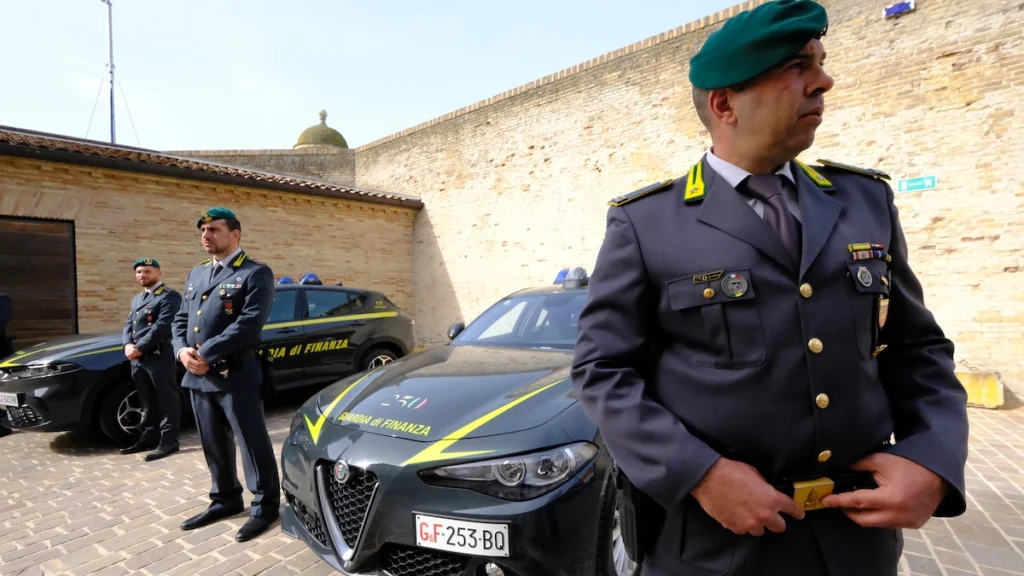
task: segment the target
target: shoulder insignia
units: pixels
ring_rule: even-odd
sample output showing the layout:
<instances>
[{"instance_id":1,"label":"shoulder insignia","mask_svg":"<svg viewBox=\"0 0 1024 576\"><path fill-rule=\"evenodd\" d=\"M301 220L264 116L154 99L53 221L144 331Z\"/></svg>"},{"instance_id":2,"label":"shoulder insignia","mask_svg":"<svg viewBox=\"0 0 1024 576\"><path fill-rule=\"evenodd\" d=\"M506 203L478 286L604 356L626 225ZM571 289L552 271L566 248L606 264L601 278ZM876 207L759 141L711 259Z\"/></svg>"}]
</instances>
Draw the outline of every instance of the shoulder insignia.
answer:
<instances>
[{"instance_id":1,"label":"shoulder insignia","mask_svg":"<svg viewBox=\"0 0 1024 576\"><path fill-rule=\"evenodd\" d=\"M193 268L197 268L201 266L207 265L213 260L211 259L207 259L194 265Z\"/></svg>"},{"instance_id":2,"label":"shoulder insignia","mask_svg":"<svg viewBox=\"0 0 1024 576\"><path fill-rule=\"evenodd\" d=\"M163 285L158 288L158 289L154 291L154 295L158 295L162 294L165 290L167 285Z\"/></svg>"},{"instance_id":3,"label":"shoulder insignia","mask_svg":"<svg viewBox=\"0 0 1024 576\"><path fill-rule=\"evenodd\" d=\"M621 195L612 199L607 203L611 206L622 206L629 203L664 189L671 185L675 181L670 179L655 183L629 193Z\"/></svg>"},{"instance_id":4,"label":"shoulder insignia","mask_svg":"<svg viewBox=\"0 0 1024 576\"><path fill-rule=\"evenodd\" d=\"M242 263L246 260L247 256L246 252L242 252L232 263L232 267L236 268L242 265Z\"/></svg>"},{"instance_id":5,"label":"shoulder insignia","mask_svg":"<svg viewBox=\"0 0 1024 576\"><path fill-rule=\"evenodd\" d=\"M706 183L704 177L703 166L703 162L701 161L691 167L688 174L686 186L683 198L684 203L690 203L697 202L703 199L706 194Z\"/></svg>"},{"instance_id":6,"label":"shoulder insignia","mask_svg":"<svg viewBox=\"0 0 1024 576\"><path fill-rule=\"evenodd\" d=\"M269 265L265 262L259 259L255 258L251 256L247 256L247 259L251 262L258 265L264 266L268 266Z\"/></svg>"},{"instance_id":7,"label":"shoulder insignia","mask_svg":"<svg viewBox=\"0 0 1024 576\"><path fill-rule=\"evenodd\" d=\"M811 180L820 187L825 188L834 188L834 184L830 181L817 171L802 162L798 160L793 160Z\"/></svg>"},{"instance_id":8,"label":"shoulder insignia","mask_svg":"<svg viewBox=\"0 0 1024 576\"><path fill-rule=\"evenodd\" d=\"M825 166L840 170L866 175L876 179L891 180L891 177L883 171L871 168L863 168L836 162L825 159L818 159L818 162Z\"/></svg>"}]
</instances>

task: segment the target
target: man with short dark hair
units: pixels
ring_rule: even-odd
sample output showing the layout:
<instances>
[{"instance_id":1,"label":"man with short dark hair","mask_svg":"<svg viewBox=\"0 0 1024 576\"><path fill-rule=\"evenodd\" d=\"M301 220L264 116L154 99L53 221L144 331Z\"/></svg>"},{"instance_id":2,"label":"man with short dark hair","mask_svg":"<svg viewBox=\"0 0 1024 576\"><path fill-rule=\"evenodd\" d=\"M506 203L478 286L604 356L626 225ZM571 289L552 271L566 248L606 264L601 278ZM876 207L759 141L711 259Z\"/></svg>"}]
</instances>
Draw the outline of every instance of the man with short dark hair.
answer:
<instances>
[{"instance_id":1,"label":"man with short dark hair","mask_svg":"<svg viewBox=\"0 0 1024 576\"><path fill-rule=\"evenodd\" d=\"M965 392L954 374L953 347L923 303L922 287L909 265L907 244L885 173L827 161L814 169L796 158L812 145L833 80L825 71L823 38L828 24L824 8L810 0L774 0L729 19L692 58L690 72L697 113L710 132L713 147L679 180L662 182L612 200L605 235L590 282L589 301L581 317L572 377L584 409L597 426L624 479L655 503L651 513L635 519L641 527L659 518L661 525L642 547L644 576L711 574L722 576L895 576L902 551L902 528L919 528L932 516L957 516L966 510L964 478L968 433Z\"/></svg>"},{"instance_id":2,"label":"man with short dark hair","mask_svg":"<svg viewBox=\"0 0 1024 576\"><path fill-rule=\"evenodd\" d=\"M141 258L134 263L135 280L143 287L143 291L133 297L129 314L123 327L122 342L125 354L131 362L131 376L145 414L141 424L142 434L134 445L121 449L122 455L152 450L144 459L151 462L179 451L178 437L181 411L176 367L171 338L171 324L181 305L181 294L164 284L159 262L151 258Z\"/></svg>"},{"instance_id":3,"label":"man with short dark hair","mask_svg":"<svg viewBox=\"0 0 1024 576\"><path fill-rule=\"evenodd\" d=\"M274 297L274 275L268 265L250 256L240 247L241 225L234 213L224 208L213 208L203 213L197 223L204 250L213 257L197 265L188 273L183 301L173 325L175 354L187 371L181 386L190 390L196 421L213 484L210 494L212 503L205 511L185 521L181 529L192 530L239 513L244 509L243 492L236 473L234 436L240 442L246 485L254 495L249 519L236 534L236 541L247 541L266 531L279 516L280 484L277 463L265 421L261 391L264 376L257 350Z\"/></svg>"}]
</instances>

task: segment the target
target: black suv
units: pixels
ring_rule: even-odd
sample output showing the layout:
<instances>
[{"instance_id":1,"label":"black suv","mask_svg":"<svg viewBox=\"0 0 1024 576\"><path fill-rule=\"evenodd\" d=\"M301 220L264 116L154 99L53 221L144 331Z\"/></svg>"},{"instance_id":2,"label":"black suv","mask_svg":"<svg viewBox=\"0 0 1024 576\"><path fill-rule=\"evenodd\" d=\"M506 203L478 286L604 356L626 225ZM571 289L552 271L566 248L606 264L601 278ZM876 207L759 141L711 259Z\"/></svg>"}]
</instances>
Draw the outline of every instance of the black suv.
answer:
<instances>
[{"instance_id":1,"label":"black suv","mask_svg":"<svg viewBox=\"0 0 1024 576\"><path fill-rule=\"evenodd\" d=\"M310 386L321 387L353 373L380 366L409 354L414 345L414 320L380 292L357 288L321 285L315 278L297 283L280 283L275 286L275 299L263 333L262 352L273 358L275 386L278 390ZM143 414L130 375L130 363L123 353L120 332L100 335L77 335L38 344L0 360L0 422L13 429L41 431L59 431L94 425L119 444L131 443L138 436ZM190 403L182 390L183 423L192 421ZM177 364L179 382L185 369Z\"/></svg>"}]
</instances>

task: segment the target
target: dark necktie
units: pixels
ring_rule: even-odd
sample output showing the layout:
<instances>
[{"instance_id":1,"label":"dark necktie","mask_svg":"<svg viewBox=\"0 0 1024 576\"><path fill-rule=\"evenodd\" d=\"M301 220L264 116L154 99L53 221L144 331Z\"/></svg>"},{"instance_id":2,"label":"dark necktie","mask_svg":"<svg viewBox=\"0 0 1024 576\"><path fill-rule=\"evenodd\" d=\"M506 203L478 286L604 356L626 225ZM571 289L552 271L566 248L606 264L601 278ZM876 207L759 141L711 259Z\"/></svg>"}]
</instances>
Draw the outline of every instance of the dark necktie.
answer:
<instances>
[{"instance_id":1,"label":"dark necktie","mask_svg":"<svg viewBox=\"0 0 1024 576\"><path fill-rule=\"evenodd\" d=\"M223 266L219 263L215 263L212 270L209 280L209 282L212 282L213 280L221 270Z\"/></svg>"},{"instance_id":2,"label":"dark necktie","mask_svg":"<svg viewBox=\"0 0 1024 576\"><path fill-rule=\"evenodd\" d=\"M799 223L789 210L784 198L781 177L777 174L756 174L748 177L744 183L749 195L761 201L764 205L764 220L779 236L783 245L792 258L795 264L800 264L800 238Z\"/></svg>"}]
</instances>

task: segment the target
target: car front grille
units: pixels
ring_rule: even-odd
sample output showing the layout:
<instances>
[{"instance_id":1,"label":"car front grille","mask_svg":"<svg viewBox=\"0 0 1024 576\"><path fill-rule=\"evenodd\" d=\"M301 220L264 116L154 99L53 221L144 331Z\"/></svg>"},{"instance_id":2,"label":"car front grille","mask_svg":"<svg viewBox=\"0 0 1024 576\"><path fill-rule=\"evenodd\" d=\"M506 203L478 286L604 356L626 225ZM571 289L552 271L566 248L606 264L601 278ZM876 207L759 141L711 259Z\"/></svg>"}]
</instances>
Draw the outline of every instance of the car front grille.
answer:
<instances>
[{"instance_id":1,"label":"car front grille","mask_svg":"<svg viewBox=\"0 0 1024 576\"><path fill-rule=\"evenodd\" d=\"M332 512L346 544L354 549L358 541L366 515L379 481L375 474L353 467L351 471L352 477L344 484L339 483L329 471L325 474L327 481L327 487Z\"/></svg>"},{"instance_id":2,"label":"car front grille","mask_svg":"<svg viewBox=\"0 0 1024 576\"><path fill-rule=\"evenodd\" d=\"M386 552L383 569L393 576L462 576L466 570L469 561L467 557L441 551L419 549L400 545L390 545Z\"/></svg>"},{"instance_id":3,"label":"car front grille","mask_svg":"<svg viewBox=\"0 0 1024 576\"><path fill-rule=\"evenodd\" d=\"M14 427L21 428L35 426L43 423L43 418L35 409L29 406L21 407L7 407L6 410L9 418Z\"/></svg>"}]
</instances>

